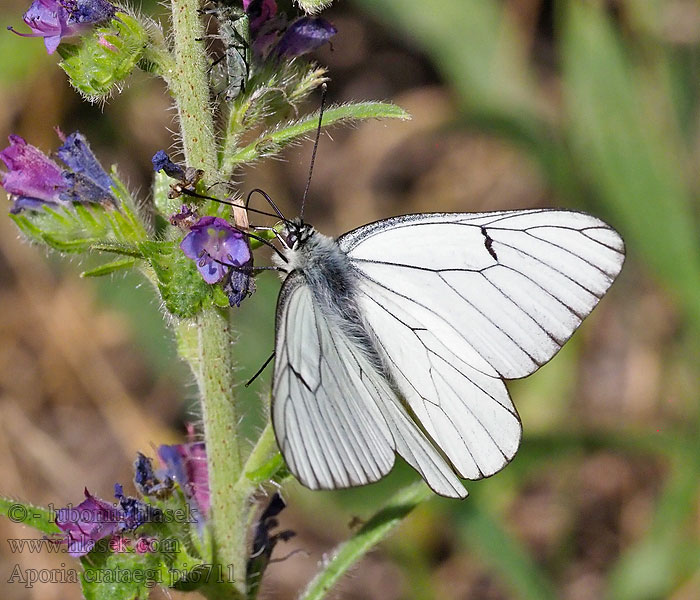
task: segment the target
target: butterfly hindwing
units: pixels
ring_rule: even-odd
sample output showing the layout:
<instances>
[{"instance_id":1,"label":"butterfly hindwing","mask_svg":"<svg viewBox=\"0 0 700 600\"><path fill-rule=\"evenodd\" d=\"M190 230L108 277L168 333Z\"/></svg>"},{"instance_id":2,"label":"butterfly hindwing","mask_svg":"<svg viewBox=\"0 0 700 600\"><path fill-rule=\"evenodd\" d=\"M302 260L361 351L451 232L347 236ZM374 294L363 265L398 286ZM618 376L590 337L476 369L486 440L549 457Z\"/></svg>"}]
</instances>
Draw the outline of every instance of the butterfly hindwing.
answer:
<instances>
[{"instance_id":1,"label":"butterfly hindwing","mask_svg":"<svg viewBox=\"0 0 700 600\"><path fill-rule=\"evenodd\" d=\"M378 393L363 382L357 365L352 363L343 339L333 336L325 319L320 315L301 274L293 274L285 281L280 297L277 314L277 332L272 415L279 446L291 471L306 485L313 489L330 489L365 484L377 480L390 471L394 461L393 440L373 395Z\"/></svg>"},{"instance_id":2,"label":"butterfly hindwing","mask_svg":"<svg viewBox=\"0 0 700 600\"><path fill-rule=\"evenodd\" d=\"M274 375L272 417L279 446L291 472L311 489L333 489L365 484L379 479L392 469L395 451L405 458L438 494L453 497L465 497L466 491L450 466L405 409L388 383L361 351L319 307L302 274L294 273L285 280L278 304L275 371Z\"/></svg>"},{"instance_id":3,"label":"butterfly hindwing","mask_svg":"<svg viewBox=\"0 0 700 600\"><path fill-rule=\"evenodd\" d=\"M417 420L436 444L447 456L458 473L467 479L478 479L500 471L514 455L521 439L521 424L503 381L493 369L487 369L464 343L450 343L449 338L455 334L438 323L430 311L405 298L401 298L368 280L362 286L361 304L369 324L373 329L392 376Z\"/></svg>"}]
</instances>

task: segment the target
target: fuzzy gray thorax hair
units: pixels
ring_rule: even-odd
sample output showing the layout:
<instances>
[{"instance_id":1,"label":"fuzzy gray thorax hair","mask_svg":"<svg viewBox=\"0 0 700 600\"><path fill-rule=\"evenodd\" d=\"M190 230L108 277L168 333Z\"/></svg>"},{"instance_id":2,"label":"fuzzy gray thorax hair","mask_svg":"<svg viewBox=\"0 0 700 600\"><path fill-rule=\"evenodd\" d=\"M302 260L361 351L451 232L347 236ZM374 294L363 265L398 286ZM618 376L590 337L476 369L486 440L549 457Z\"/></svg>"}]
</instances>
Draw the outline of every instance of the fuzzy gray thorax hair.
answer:
<instances>
[{"instance_id":1,"label":"fuzzy gray thorax hair","mask_svg":"<svg viewBox=\"0 0 700 600\"><path fill-rule=\"evenodd\" d=\"M357 275L347 255L339 246L336 240L318 232L310 225L303 224L293 232L296 238L291 248L282 251L288 262L277 262L289 273L296 271L303 275L315 301L317 307L334 327L339 327L353 343L358 347L380 372L385 372L374 338L360 312L358 304L358 286Z\"/></svg>"}]
</instances>

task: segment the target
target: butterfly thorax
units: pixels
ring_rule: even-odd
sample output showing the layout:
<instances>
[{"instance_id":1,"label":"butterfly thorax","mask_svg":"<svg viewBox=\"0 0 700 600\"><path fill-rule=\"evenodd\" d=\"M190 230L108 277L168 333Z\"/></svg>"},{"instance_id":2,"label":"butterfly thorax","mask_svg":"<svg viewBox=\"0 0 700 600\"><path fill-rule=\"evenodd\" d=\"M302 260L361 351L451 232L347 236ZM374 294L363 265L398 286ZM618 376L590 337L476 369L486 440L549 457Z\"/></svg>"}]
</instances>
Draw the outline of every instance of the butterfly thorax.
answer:
<instances>
[{"instance_id":1,"label":"butterfly thorax","mask_svg":"<svg viewBox=\"0 0 700 600\"><path fill-rule=\"evenodd\" d=\"M340 248L334 239L318 232L310 225L295 220L287 226L283 234L288 247L282 251L288 262L281 265L288 274L295 271L303 274L316 299L323 307L332 310L349 302L354 298L356 286L355 276L348 257Z\"/></svg>"},{"instance_id":2,"label":"butterfly thorax","mask_svg":"<svg viewBox=\"0 0 700 600\"><path fill-rule=\"evenodd\" d=\"M384 370L372 335L360 313L357 298L358 291L357 274L346 253L341 249L336 240L317 231L310 225L295 221L286 227L285 238L290 246L282 251L288 263L279 263L288 273L297 272L303 275L314 299L316 306L334 326L340 329L349 339L354 341L380 372Z\"/></svg>"}]
</instances>

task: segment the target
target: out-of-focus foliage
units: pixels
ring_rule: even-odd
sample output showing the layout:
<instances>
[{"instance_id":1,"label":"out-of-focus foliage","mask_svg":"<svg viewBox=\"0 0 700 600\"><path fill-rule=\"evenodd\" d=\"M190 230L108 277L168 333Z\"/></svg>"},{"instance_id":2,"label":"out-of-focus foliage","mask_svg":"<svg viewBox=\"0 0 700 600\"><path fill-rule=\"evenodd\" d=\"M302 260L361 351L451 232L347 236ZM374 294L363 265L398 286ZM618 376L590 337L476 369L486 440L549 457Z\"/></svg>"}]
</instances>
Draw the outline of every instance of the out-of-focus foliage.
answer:
<instances>
[{"instance_id":1,"label":"out-of-focus foliage","mask_svg":"<svg viewBox=\"0 0 700 600\"><path fill-rule=\"evenodd\" d=\"M618 282L581 330L552 362L528 380L508 384L525 423L523 445L512 465L491 479L467 484L471 496L463 502L434 499L419 509L334 592L339 598L352 589L402 579L404 588L382 597L437 598L680 600L700 598L698 508L700 476L700 410L697 374L700 322L699 162L700 20L694 0L563 0L559 2L476 0L357 0L335 3L327 16L340 27L335 52L324 55L332 77L329 94L344 89L342 100L364 100L366 89L377 90L374 98L402 102L376 73L393 78L391 58L400 52L413 56L399 65L433 65L438 74L400 73L411 84L438 87L459 104L447 134L498 139L536 167L547 191L547 204L590 211L608 220L626 238L629 259ZM387 480L366 488L337 493L291 491L289 506L301 542L287 547L327 551L336 539L347 538L349 514L364 518L416 476L400 464ZM322 139L308 208L342 231L360 223L345 222L349 209L334 196L351 198L348 182L364 178L365 162L396 130L374 123L352 132L353 149L339 129L335 143ZM152 120L162 109L138 80L103 109L79 107L103 138L100 151L127 146L128 157L114 156L114 162L146 165L131 177L150 176L149 155L169 142L155 137ZM101 299L129 313L136 339L128 354L150 356L170 394L158 407L173 407L179 382L189 379L184 367L165 356L172 343L158 325L158 309L147 284L134 291L134 277L98 282ZM56 108L37 119L47 131L58 119L75 120L77 111L63 87L64 80L38 40L24 40L9 34L0 37L2 98L15 98L9 86L46 91ZM258 292L234 315L241 340L235 347L242 382L255 372L274 347L274 303L280 284L272 274L258 276ZM288 162L297 190L280 177L280 164L262 160L254 171L247 171L244 190L260 186L297 211L311 149ZM269 369L255 385L235 392L250 431L259 426L269 390ZM345 86L350 58L342 53L344 34L366 52L358 72L379 65L366 85ZM300 553L269 570L283 598L282 584L317 561ZM399 144L377 168L384 175L405 161L414 172L436 167L411 156L414 145L403 154ZM433 115L447 110L438 101L404 128L428 122L416 133L432 140ZM355 190L352 205L399 212L379 190L366 201ZM35 314L67 314L60 295L45 296ZM493 147L472 146L460 154L466 170L483 152L495 163ZM18 113L0 123L38 129L37 120ZM443 210L445 206L412 203L406 193L400 211ZM642 345L646 332L665 331L662 341ZM50 379L61 411L62 378ZM46 291L36 272L25 268L32 286ZM113 415L114 431L131 434ZM25 356L12 345L13 366ZM19 16L5 14L2 23L19 23ZM18 422L10 409L2 414L7 423ZM0 117L10 114L10 101L0 108ZM129 462L118 452L114 464Z\"/></svg>"},{"instance_id":2,"label":"out-of-focus foliage","mask_svg":"<svg viewBox=\"0 0 700 600\"><path fill-rule=\"evenodd\" d=\"M698 38L678 41L672 34L684 17L697 19L697 10L687 2L615 2L618 12L613 13L605 3L574 0L557 3L552 40L561 97L545 97L529 60L527 48L513 21L513 11L503 3L478 0L448 0L438 3L391 0L354 0L357 4L425 49L459 97L465 127L498 134L522 147L538 164L561 203L591 210L609 219L626 239L630 259L626 269L647 268L674 298L693 341L681 340L691 372L697 367L700 326L700 229L698 223L698 92L700 81ZM671 472L660 494L648 531L642 538L627 542L616 562L607 566L606 597L628 600L667 598L700 575L698 561L687 559L700 551L697 531L689 526L696 515L699 489L700 408L694 388L687 421L672 440L667 438ZM543 572L512 547L518 544L500 528L498 516L488 504L479 509L466 506L451 509L468 545L497 571L517 598L553 597ZM533 460L532 468L547 468L553 458L569 456L572 445L583 451L586 445L581 430L565 441L552 434L528 444L527 427L522 455L538 452L537 444L549 444L549 451L537 457L521 457L521 462ZM629 443L626 452L648 455L660 452L651 439L632 443L638 436L628 429L630 440L608 438L605 432L591 436L600 447L618 450L620 442ZM488 485L499 486L497 478Z\"/></svg>"}]
</instances>

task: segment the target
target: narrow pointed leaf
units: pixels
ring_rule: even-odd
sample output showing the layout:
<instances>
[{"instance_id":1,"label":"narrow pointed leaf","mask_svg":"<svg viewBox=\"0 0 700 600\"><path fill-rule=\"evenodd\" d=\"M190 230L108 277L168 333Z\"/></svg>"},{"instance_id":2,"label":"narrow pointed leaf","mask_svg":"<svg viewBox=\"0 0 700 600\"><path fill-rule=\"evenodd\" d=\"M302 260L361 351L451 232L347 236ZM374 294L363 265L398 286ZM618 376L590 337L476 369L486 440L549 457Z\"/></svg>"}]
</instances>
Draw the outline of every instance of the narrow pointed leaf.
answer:
<instances>
[{"instance_id":1,"label":"narrow pointed leaf","mask_svg":"<svg viewBox=\"0 0 700 600\"><path fill-rule=\"evenodd\" d=\"M21 502L8 498L0 496L0 515L4 515L14 522L26 525L46 534L61 533L54 521L54 514L48 509L30 504Z\"/></svg>"},{"instance_id":2,"label":"narrow pointed leaf","mask_svg":"<svg viewBox=\"0 0 700 600\"><path fill-rule=\"evenodd\" d=\"M310 583L300 597L300 600L321 600L345 573L372 548L391 533L396 526L418 505L433 496L432 491L428 489L422 481L411 485L401 490L350 539L336 548L331 557Z\"/></svg>"},{"instance_id":3,"label":"narrow pointed leaf","mask_svg":"<svg viewBox=\"0 0 700 600\"><path fill-rule=\"evenodd\" d=\"M318 125L318 112L307 115L299 120L288 123L265 133L253 142L235 152L229 161L231 169L238 164L253 161L264 156L270 156L276 154L286 146L303 136L314 132ZM328 126L339 123L370 119L393 118L405 120L410 119L410 115L403 109L393 104L374 102L350 104L333 107L324 111L322 126Z\"/></svg>"},{"instance_id":4,"label":"narrow pointed leaf","mask_svg":"<svg viewBox=\"0 0 700 600\"><path fill-rule=\"evenodd\" d=\"M107 263L81 273L81 277L85 278L90 277L99 277L111 274L118 271L132 268L136 263L136 260L130 258L115 261Z\"/></svg>"}]
</instances>

